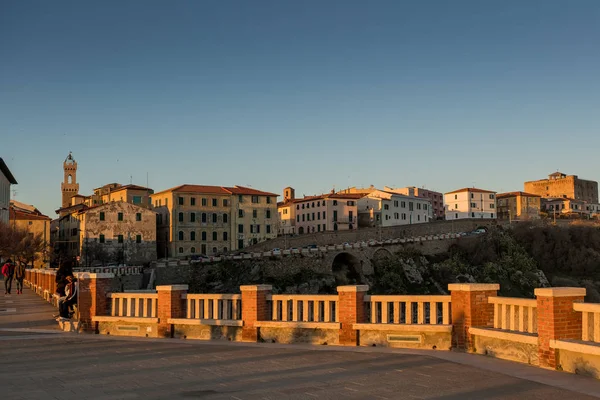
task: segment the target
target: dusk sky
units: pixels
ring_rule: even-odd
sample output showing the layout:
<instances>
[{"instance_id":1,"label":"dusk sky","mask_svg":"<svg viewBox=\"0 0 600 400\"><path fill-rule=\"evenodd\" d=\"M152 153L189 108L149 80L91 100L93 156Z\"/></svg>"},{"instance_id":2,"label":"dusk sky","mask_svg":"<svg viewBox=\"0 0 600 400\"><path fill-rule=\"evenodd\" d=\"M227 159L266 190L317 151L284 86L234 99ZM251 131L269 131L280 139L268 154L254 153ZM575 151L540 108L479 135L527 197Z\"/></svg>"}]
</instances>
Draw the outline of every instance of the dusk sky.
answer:
<instances>
[{"instance_id":1,"label":"dusk sky","mask_svg":"<svg viewBox=\"0 0 600 400\"><path fill-rule=\"evenodd\" d=\"M600 1L387 1L319 0L227 1L55 1L0 0L0 154L17 179L15 200L34 205L53 218L61 200L62 162L71 150L79 165L80 194L90 194L93 188L112 182L146 184L158 191L181 184L246 185L280 194L285 186L296 187L296 195L310 195L351 186L422 186L443 192L471 185L497 191L523 190L523 181L543 178L556 170L600 181Z\"/></svg>"}]
</instances>

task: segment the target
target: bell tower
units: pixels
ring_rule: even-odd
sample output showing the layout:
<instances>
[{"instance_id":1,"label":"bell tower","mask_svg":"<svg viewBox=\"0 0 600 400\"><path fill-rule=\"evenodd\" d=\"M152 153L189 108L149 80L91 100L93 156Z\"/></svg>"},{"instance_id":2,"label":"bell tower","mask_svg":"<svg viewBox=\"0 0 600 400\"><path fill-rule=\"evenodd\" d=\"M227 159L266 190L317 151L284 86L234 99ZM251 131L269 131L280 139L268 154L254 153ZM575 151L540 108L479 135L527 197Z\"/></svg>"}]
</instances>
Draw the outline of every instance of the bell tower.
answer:
<instances>
[{"instance_id":1,"label":"bell tower","mask_svg":"<svg viewBox=\"0 0 600 400\"><path fill-rule=\"evenodd\" d=\"M68 156L63 163L64 177L63 183L61 183L62 199L62 208L68 207L71 205L71 201L72 197L78 194L79 189L79 185L76 180L77 164L70 151Z\"/></svg>"}]
</instances>

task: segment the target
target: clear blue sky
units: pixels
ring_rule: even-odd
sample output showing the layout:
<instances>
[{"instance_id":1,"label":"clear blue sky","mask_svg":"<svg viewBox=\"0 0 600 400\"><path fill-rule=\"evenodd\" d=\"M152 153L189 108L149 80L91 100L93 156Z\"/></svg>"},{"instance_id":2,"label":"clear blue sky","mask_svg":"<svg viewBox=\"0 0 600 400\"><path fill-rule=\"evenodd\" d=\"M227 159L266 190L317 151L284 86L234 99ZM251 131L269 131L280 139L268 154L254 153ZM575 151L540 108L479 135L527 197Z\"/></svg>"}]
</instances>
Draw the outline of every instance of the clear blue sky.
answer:
<instances>
[{"instance_id":1,"label":"clear blue sky","mask_svg":"<svg viewBox=\"0 0 600 400\"><path fill-rule=\"evenodd\" d=\"M353 185L425 186L442 192L473 185L499 191L522 190L523 181L542 178L557 169L589 179L600 180L600 48L600 1L400 1L309 0L235 1L51 1L5 0L0 2L0 152L18 180L16 199L36 206L53 217L61 199L62 162L71 149L79 165L78 179L83 195L108 182L145 184L148 172L150 186L157 191L184 183L248 186L279 193L288 184L307 195Z\"/></svg>"}]
</instances>

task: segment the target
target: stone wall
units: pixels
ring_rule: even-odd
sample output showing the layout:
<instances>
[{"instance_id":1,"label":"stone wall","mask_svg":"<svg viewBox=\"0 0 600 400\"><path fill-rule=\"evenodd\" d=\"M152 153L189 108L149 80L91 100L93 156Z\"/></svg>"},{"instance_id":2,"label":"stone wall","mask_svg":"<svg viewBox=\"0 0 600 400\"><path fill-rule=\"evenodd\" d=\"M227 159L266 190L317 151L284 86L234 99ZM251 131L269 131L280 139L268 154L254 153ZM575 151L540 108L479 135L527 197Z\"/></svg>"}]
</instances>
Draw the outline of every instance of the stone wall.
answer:
<instances>
[{"instance_id":1,"label":"stone wall","mask_svg":"<svg viewBox=\"0 0 600 400\"><path fill-rule=\"evenodd\" d=\"M331 232L308 234L285 238L281 237L242 249L247 252L260 251L268 251L274 248L300 248L314 244L321 246L333 244L352 243L362 241L379 240L380 236L380 228L361 228L353 231L335 232ZM496 224L496 220L484 219L478 220L434 221L429 223L381 228L381 239L383 240L415 236L434 235L444 233L466 232L471 231L481 226L489 227Z\"/></svg>"}]
</instances>

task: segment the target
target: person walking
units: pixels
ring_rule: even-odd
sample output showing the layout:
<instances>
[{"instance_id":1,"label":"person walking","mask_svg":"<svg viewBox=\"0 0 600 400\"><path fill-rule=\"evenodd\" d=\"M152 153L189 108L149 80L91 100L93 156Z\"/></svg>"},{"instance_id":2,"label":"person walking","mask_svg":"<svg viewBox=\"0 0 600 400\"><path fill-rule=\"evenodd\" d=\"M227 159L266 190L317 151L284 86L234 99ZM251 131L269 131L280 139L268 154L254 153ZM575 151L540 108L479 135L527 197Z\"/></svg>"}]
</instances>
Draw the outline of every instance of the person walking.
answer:
<instances>
[{"instance_id":1,"label":"person walking","mask_svg":"<svg viewBox=\"0 0 600 400\"><path fill-rule=\"evenodd\" d=\"M12 282L15 268L14 264L13 264L11 259L8 259L6 263L3 266L1 272L4 277L5 291L5 295L10 295L11 293Z\"/></svg>"},{"instance_id":2,"label":"person walking","mask_svg":"<svg viewBox=\"0 0 600 400\"><path fill-rule=\"evenodd\" d=\"M25 278L26 272L25 264L21 263L19 265L15 267L15 271L14 274L16 281L17 290L17 294L22 294L23 292L23 283Z\"/></svg>"}]
</instances>

